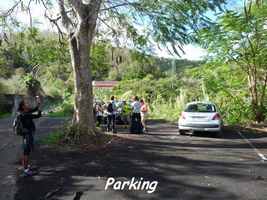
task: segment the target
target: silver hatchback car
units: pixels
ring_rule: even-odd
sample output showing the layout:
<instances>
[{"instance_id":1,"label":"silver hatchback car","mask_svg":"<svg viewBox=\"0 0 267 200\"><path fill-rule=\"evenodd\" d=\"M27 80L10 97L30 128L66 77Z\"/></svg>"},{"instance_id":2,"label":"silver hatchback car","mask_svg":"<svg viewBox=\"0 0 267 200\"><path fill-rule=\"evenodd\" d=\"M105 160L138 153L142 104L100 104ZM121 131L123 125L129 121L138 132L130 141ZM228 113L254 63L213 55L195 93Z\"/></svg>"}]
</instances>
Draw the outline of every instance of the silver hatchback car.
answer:
<instances>
[{"instance_id":1,"label":"silver hatchback car","mask_svg":"<svg viewBox=\"0 0 267 200\"><path fill-rule=\"evenodd\" d=\"M209 102L204 102L198 101L200 102L192 102L187 104L185 110L182 112L178 122L179 132L181 134L183 134L188 131L203 131L219 133L221 132L223 122L220 114L219 113L218 108L213 103Z\"/></svg>"}]
</instances>

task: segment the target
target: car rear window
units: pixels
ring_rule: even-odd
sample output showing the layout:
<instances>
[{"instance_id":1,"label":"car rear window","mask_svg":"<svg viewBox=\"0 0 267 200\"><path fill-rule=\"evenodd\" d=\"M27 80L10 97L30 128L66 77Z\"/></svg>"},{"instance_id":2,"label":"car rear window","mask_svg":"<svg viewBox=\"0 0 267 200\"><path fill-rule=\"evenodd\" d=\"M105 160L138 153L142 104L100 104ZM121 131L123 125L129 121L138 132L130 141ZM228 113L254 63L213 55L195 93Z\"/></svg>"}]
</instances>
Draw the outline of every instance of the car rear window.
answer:
<instances>
[{"instance_id":1,"label":"car rear window","mask_svg":"<svg viewBox=\"0 0 267 200\"><path fill-rule=\"evenodd\" d=\"M197 104L191 104L186 107L185 112L216 112L216 107L214 105L210 104L207 104L199 103Z\"/></svg>"}]
</instances>

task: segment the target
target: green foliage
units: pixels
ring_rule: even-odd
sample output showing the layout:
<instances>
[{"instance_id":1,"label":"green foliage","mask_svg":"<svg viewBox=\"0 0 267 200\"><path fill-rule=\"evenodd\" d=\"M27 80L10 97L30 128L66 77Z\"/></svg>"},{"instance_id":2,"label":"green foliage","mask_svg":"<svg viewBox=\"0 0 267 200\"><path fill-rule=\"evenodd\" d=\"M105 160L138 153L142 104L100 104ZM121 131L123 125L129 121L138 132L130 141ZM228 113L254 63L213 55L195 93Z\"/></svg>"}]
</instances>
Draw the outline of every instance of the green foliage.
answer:
<instances>
[{"instance_id":1,"label":"green foliage","mask_svg":"<svg viewBox=\"0 0 267 200\"><path fill-rule=\"evenodd\" d=\"M6 66L3 64L1 64L1 59L0 62L0 77L3 78L9 78L12 74L12 69L11 68Z\"/></svg>"},{"instance_id":2,"label":"green foliage","mask_svg":"<svg viewBox=\"0 0 267 200\"><path fill-rule=\"evenodd\" d=\"M175 60L163 58L160 58L135 51L130 51L126 49L122 52L118 50L117 54L118 54L116 58L120 58L121 62L116 65L118 66L112 68L109 73L109 79L114 80L121 80L142 79L149 75L156 79L163 78L167 76L173 75L177 73L177 74L185 68L198 66L201 63L197 61L181 60Z\"/></svg>"},{"instance_id":3,"label":"green foliage","mask_svg":"<svg viewBox=\"0 0 267 200\"><path fill-rule=\"evenodd\" d=\"M155 64L156 59L152 56L146 55L142 53L128 50L129 49L123 49L125 50L118 49L118 51L114 53L116 62L115 66L112 68L109 74L109 79L116 80L125 80L136 79L140 79L144 78L147 74L150 74L157 78L161 77L163 75L162 72L159 67L160 66Z\"/></svg>"},{"instance_id":4,"label":"green foliage","mask_svg":"<svg viewBox=\"0 0 267 200\"><path fill-rule=\"evenodd\" d=\"M92 68L92 76L93 80L103 80L108 77L109 70L111 69L112 65L113 64L109 61L108 54L109 52L107 51L111 48L107 44L103 42L100 42L94 45L93 46L91 50Z\"/></svg>"},{"instance_id":5,"label":"green foliage","mask_svg":"<svg viewBox=\"0 0 267 200\"><path fill-rule=\"evenodd\" d=\"M100 88L94 88L93 92L94 96L95 99L97 100L101 100L106 102L110 100L110 97L114 94L112 90L108 89Z\"/></svg>"},{"instance_id":6,"label":"green foliage","mask_svg":"<svg viewBox=\"0 0 267 200\"><path fill-rule=\"evenodd\" d=\"M210 19L206 15L208 11L222 10L220 5L225 3L225 0L216 0L180 1L158 0L159 1L138 0L128 6L109 10L106 15L112 26L113 19L117 19L119 30L115 33L119 35L125 33L120 29L126 30L127 34L127 38L131 39L137 48L148 51L150 50L147 46L152 38L159 46L163 45L171 48L175 54L181 54L181 46L196 40L192 32L198 29L198 27L209 23ZM142 29L140 32L140 23L142 25ZM112 1L108 7L113 5Z\"/></svg>"},{"instance_id":7,"label":"green foliage","mask_svg":"<svg viewBox=\"0 0 267 200\"><path fill-rule=\"evenodd\" d=\"M0 119L6 118L11 116L11 113L6 113L0 112Z\"/></svg>"},{"instance_id":8,"label":"green foliage","mask_svg":"<svg viewBox=\"0 0 267 200\"><path fill-rule=\"evenodd\" d=\"M221 112L226 123L234 124L237 123L245 123L251 120L251 111L249 103L249 95L246 89L246 76L244 72L237 65L231 64L230 66L226 64L222 65L220 63L212 62L214 63L209 63L199 68L191 69L186 70L183 75L185 77L183 87L187 92L195 95L191 96L187 95L187 101L198 100L209 100L217 104ZM203 89L202 89L204 85L205 89L205 95Z\"/></svg>"},{"instance_id":9,"label":"green foliage","mask_svg":"<svg viewBox=\"0 0 267 200\"><path fill-rule=\"evenodd\" d=\"M149 111L149 118L154 119L162 119L168 121L177 122L178 119L183 107L182 106L181 102L172 100L173 99L169 99L169 101L164 101L161 99L157 99L157 100L152 102L149 106L150 110Z\"/></svg>"},{"instance_id":10,"label":"green foliage","mask_svg":"<svg viewBox=\"0 0 267 200\"><path fill-rule=\"evenodd\" d=\"M113 91L119 99L130 100L132 96L136 95L140 97L145 99L149 105L150 109L149 110L149 118L164 119L170 121L176 121L181 111L183 105L177 98L180 94L181 83L175 76L167 78L154 79L152 75L149 75L143 79L139 79L127 80L121 81L118 86L115 87Z\"/></svg>"},{"instance_id":11,"label":"green foliage","mask_svg":"<svg viewBox=\"0 0 267 200\"><path fill-rule=\"evenodd\" d=\"M7 79L1 79L0 77L0 86L1 84L0 92L2 92L2 94L24 94L26 93L26 89L24 84L23 84L21 80L21 76L17 75L13 75L13 76Z\"/></svg>"},{"instance_id":12,"label":"green foliage","mask_svg":"<svg viewBox=\"0 0 267 200\"><path fill-rule=\"evenodd\" d=\"M40 87L40 83L33 75L29 74L28 74L24 76L23 75L22 80L23 84L25 84L25 87L30 90L33 91L35 91L39 89Z\"/></svg>"},{"instance_id":13,"label":"green foliage","mask_svg":"<svg viewBox=\"0 0 267 200\"><path fill-rule=\"evenodd\" d=\"M4 86L2 82L1 83L1 78L0 81L0 94L4 94Z\"/></svg>"},{"instance_id":14,"label":"green foliage","mask_svg":"<svg viewBox=\"0 0 267 200\"><path fill-rule=\"evenodd\" d=\"M28 66L28 64L22 53L22 47L18 45L19 44L15 42L15 38L13 38L7 43L2 43L2 45L0 47L0 57L1 75L3 75L4 78L8 78L12 75L12 71L17 68L22 67L26 69Z\"/></svg>"},{"instance_id":15,"label":"green foliage","mask_svg":"<svg viewBox=\"0 0 267 200\"><path fill-rule=\"evenodd\" d=\"M221 63L235 63L242 71L241 73L246 74L248 83L242 82L249 87L241 92L246 94L246 90L250 97L246 102L250 101L250 108L255 121L260 122L266 117L264 113L267 109L266 105L267 69L266 61L267 63L267 33L266 29L267 11L267 6L266 2L261 2L255 1L244 6L244 11L229 11L220 16L216 24L203 29L200 33L200 39L203 41L204 45L208 47L211 53L211 58L216 59Z\"/></svg>"},{"instance_id":16,"label":"green foliage","mask_svg":"<svg viewBox=\"0 0 267 200\"><path fill-rule=\"evenodd\" d=\"M38 65L43 66L48 65L48 64L57 62L60 63L65 63L66 61L70 61L69 56L67 49L67 42L63 41L63 43L59 43L58 41L58 37L52 33L43 33L39 32L39 30L35 28L29 28L29 29L23 32L16 34L14 40L15 40L18 47L23 54L23 56L27 61L30 66L30 68L35 66Z\"/></svg>"},{"instance_id":17,"label":"green foliage","mask_svg":"<svg viewBox=\"0 0 267 200\"><path fill-rule=\"evenodd\" d=\"M40 85L44 87L47 95L56 96L62 96L62 89L66 88L66 83L68 83L71 76L71 71L69 53L67 47L67 41L63 41L59 44L58 38L55 34L39 32L36 28L30 28L20 32L12 33L7 42L3 42L0 48L0 67L1 71L0 73L5 79L1 79L5 87L5 91L10 94L17 93L18 89L15 88L19 85L19 93L26 93L25 89L21 89L23 85L24 87L30 90L37 90ZM69 83L67 88L72 87L73 83ZM38 81L34 79L33 75L38 77ZM10 70L8 71L1 69L4 67ZM21 81L16 81L22 77ZM9 84L5 84L5 82L9 82Z\"/></svg>"},{"instance_id":18,"label":"green foliage","mask_svg":"<svg viewBox=\"0 0 267 200\"><path fill-rule=\"evenodd\" d=\"M73 113L74 107L73 109L74 101L74 95L68 91L66 90L65 90L62 97L63 101L61 100L51 109L50 107L50 110L48 114L48 116L53 117L71 117Z\"/></svg>"},{"instance_id":19,"label":"green foliage","mask_svg":"<svg viewBox=\"0 0 267 200\"><path fill-rule=\"evenodd\" d=\"M162 0L156 1L138 0L133 4L125 7L107 11L106 16L111 17L105 21L113 25L114 21L119 22L113 27L121 29L117 32L113 30L112 35L125 35L125 29L128 39L131 39L137 48L146 52L135 51L124 48L114 48L106 41L94 43L90 54L93 80L104 80L109 79L122 80L113 91L95 89L94 94L99 99L108 100L112 93L119 97L117 98L128 99L135 94L143 98L150 104L150 117L171 120L177 119L185 103L196 100L209 100L215 102L219 107L226 123L245 123L252 120L254 112L251 105L252 95L248 88L247 77L251 76L252 80L256 80L257 95L263 96L262 107L267 106L267 101L264 95L264 76L266 72L267 53L266 48L267 35L266 30L266 3L259 6L253 3L251 7L242 11L228 11L219 16L217 23L209 24L210 20L205 15L208 10L217 10L225 0L175 1ZM70 116L73 112L73 77L67 45L67 41L63 39L63 44L59 44L54 34L39 32L35 27L24 31L13 34L11 41L0 48L0 76L8 79L0 82L3 86L3 90L15 91L18 87L17 81L18 73L14 76L14 69L23 69L25 73L35 71L46 93L54 97L59 97L63 100L56 105L51 110L50 116ZM154 50L146 48L149 40L154 39L159 46L167 46L169 51L179 54L181 45L196 41L193 32L202 27L198 40L211 51L209 63L200 66L201 63L182 60L159 59L149 55ZM26 75L24 81L28 87L33 88L37 85L32 78ZM70 127L68 131L75 138L75 127ZM145 25L140 32L140 24Z\"/></svg>"},{"instance_id":20,"label":"green foliage","mask_svg":"<svg viewBox=\"0 0 267 200\"><path fill-rule=\"evenodd\" d=\"M153 75L149 75L142 79L136 79L121 81L118 86L117 85L114 89L114 93L119 96L123 94L128 91L132 91L132 94L140 96L146 99L147 99L147 101L151 102L159 97L160 97L165 100L169 99L170 98L176 98L177 95L179 95L179 86L180 86L179 82L176 78L176 77L167 78L153 79Z\"/></svg>"},{"instance_id":21,"label":"green foliage","mask_svg":"<svg viewBox=\"0 0 267 200\"><path fill-rule=\"evenodd\" d=\"M219 107L225 123L229 124L246 123L252 120L252 111L250 105L250 98L246 86L247 77L240 67L234 64L222 64L214 62L193 68L188 68L183 71L176 77L163 78L158 80L153 79L153 76L148 77L141 79L121 81L114 91L117 94L118 98L126 99L130 99L134 94L144 98L149 102L150 110L150 118L159 118L174 121L178 119L180 112L183 110L185 103L198 100L208 100L214 102Z\"/></svg>"},{"instance_id":22,"label":"green foliage","mask_svg":"<svg viewBox=\"0 0 267 200\"><path fill-rule=\"evenodd\" d=\"M54 63L45 67L40 70L41 74L39 79L46 94L53 97L57 98L58 97L62 97L65 90L70 91L72 91L73 85L73 75L71 71L71 67L69 63L63 64Z\"/></svg>"}]
</instances>

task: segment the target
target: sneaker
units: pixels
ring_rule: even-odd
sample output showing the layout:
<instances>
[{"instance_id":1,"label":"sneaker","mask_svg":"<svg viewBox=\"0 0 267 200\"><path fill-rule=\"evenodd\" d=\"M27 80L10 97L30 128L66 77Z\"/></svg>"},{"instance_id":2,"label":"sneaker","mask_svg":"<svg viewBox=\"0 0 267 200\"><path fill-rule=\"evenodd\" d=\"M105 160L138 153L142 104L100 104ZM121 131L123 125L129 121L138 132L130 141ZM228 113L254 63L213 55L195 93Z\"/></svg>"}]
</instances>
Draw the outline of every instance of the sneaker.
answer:
<instances>
[{"instance_id":1,"label":"sneaker","mask_svg":"<svg viewBox=\"0 0 267 200\"><path fill-rule=\"evenodd\" d=\"M32 176L33 175L33 171L32 173L31 169L28 168L24 170L24 175L27 176Z\"/></svg>"}]
</instances>

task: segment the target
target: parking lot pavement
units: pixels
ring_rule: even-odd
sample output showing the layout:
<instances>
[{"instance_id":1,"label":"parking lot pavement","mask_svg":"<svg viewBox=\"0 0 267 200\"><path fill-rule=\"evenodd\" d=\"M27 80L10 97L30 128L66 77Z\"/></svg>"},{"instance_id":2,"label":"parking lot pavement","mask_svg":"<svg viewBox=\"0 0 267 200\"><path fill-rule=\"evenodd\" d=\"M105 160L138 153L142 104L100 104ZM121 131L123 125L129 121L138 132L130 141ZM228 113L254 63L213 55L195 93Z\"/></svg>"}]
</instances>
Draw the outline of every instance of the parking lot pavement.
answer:
<instances>
[{"instance_id":1,"label":"parking lot pavement","mask_svg":"<svg viewBox=\"0 0 267 200\"><path fill-rule=\"evenodd\" d=\"M14 135L12 131L12 118L6 118L4 119L0 119L0 200L13 200L17 189L16 183L17 179L18 172L18 168L20 164L21 148L21 137ZM37 120L38 132L37 138L51 131L63 123L65 119L58 119L54 118L54 119L44 118Z\"/></svg>"},{"instance_id":2,"label":"parking lot pavement","mask_svg":"<svg viewBox=\"0 0 267 200\"><path fill-rule=\"evenodd\" d=\"M267 193L267 169L266 162L259 157L257 151L266 156L267 148L267 135L263 134L244 133L246 140L239 135L236 130L226 130L221 138L217 138L210 134L199 133L195 136L180 136L175 125L154 121L149 124L149 133L144 135L116 134L125 140L110 146L106 150L95 152L67 151L60 151L56 149L40 146L34 156L34 162L40 166L40 174L30 179L18 178L13 184L15 192L15 199L20 200L53 199L79 199L83 200L88 199L169 199L197 199L220 199L265 200ZM127 190L116 190L110 187L105 191L106 180L110 177L114 177L118 181L129 181L133 177L150 181L158 181L156 191L150 194L145 191ZM254 145L255 150L249 145L248 140ZM1 163L5 162L1 153Z\"/></svg>"}]
</instances>

